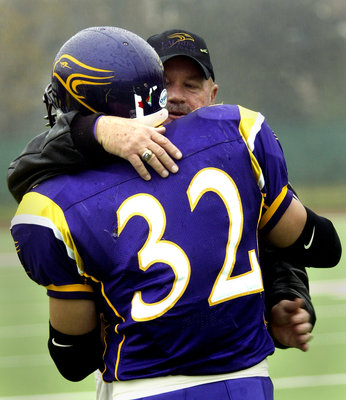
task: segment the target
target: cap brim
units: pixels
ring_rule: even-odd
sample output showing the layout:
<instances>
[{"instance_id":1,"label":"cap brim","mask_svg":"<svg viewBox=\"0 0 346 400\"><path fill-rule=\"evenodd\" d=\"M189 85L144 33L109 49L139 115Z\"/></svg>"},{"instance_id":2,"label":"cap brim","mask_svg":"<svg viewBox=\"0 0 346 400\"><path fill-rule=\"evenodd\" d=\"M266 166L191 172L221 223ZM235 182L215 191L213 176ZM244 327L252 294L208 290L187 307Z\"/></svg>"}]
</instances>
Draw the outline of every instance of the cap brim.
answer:
<instances>
[{"instance_id":1,"label":"cap brim","mask_svg":"<svg viewBox=\"0 0 346 400\"><path fill-rule=\"evenodd\" d=\"M205 77L207 80L212 76L209 70L198 60L192 56L186 54L176 53L177 54L172 54L165 56L160 57L161 60L163 64L170 59L180 56L185 57L187 57L193 60L200 66L204 73Z\"/></svg>"}]
</instances>

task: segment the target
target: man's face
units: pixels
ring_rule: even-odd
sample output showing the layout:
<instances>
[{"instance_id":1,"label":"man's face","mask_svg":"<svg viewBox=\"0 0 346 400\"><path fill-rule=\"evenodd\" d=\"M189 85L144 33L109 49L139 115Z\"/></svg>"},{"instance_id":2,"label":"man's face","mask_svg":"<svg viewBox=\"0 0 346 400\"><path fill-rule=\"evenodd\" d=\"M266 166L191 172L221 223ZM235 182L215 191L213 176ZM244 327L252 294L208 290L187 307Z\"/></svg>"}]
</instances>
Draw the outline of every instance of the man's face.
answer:
<instances>
[{"instance_id":1,"label":"man's face","mask_svg":"<svg viewBox=\"0 0 346 400\"><path fill-rule=\"evenodd\" d=\"M166 124L189 113L197 108L213 104L217 93L218 87L210 77L207 81L202 70L196 62L187 57L181 56L177 56L165 62L164 69L168 98L167 107L169 116L165 123Z\"/></svg>"}]
</instances>

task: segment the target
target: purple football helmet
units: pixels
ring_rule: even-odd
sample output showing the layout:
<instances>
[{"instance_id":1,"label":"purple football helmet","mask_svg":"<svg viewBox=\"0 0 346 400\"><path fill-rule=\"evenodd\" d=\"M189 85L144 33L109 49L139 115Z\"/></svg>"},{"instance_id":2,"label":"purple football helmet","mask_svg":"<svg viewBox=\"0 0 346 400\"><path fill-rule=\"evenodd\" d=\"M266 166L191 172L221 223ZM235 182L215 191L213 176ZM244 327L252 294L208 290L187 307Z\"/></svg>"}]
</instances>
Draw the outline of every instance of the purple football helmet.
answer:
<instances>
[{"instance_id":1,"label":"purple football helmet","mask_svg":"<svg viewBox=\"0 0 346 400\"><path fill-rule=\"evenodd\" d=\"M166 106L167 98L164 80L162 63L156 52L146 41L130 31L115 27L92 27L80 31L66 42L57 53L53 67L51 84L46 89L44 98L48 111L48 117L50 124L54 124L54 118L51 113L52 108L65 112L76 110L85 115L97 112L129 118L141 117L158 112Z\"/></svg>"}]
</instances>

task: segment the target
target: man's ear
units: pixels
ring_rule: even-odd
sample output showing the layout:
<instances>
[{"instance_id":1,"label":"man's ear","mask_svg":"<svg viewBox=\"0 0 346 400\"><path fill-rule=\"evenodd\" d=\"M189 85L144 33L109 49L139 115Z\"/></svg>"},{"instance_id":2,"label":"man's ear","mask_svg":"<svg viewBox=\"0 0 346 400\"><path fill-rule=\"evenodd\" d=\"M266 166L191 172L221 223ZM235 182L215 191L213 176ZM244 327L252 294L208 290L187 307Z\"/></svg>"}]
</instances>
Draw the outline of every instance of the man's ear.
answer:
<instances>
[{"instance_id":1,"label":"man's ear","mask_svg":"<svg viewBox=\"0 0 346 400\"><path fill-rule=\"evenodd\" d=\"M210 104L212 105L215 104L215 100L217 95L218 89L219 88L217 84L213 83L212 85L211 92Z\"/></svg>"}]
</instances>

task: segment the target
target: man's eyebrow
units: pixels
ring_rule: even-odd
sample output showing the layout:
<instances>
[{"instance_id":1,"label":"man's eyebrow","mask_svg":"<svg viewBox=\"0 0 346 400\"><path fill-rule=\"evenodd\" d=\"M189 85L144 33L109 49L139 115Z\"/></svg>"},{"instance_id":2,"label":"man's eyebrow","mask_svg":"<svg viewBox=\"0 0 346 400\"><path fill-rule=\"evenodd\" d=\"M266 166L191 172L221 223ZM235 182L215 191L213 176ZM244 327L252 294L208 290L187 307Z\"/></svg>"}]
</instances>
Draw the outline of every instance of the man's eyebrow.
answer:
<instances>
[{"instance_id":1,"label":"man's eyebrow","mask_svg":"<svg viewBox=\"0 0 346 400\"><path fill-rule=\"evenodd\" d=\"M186 80L203 80L203 74L201 73L193 73L190 75L186 76Z\"/></svg>"}]
</instances>

